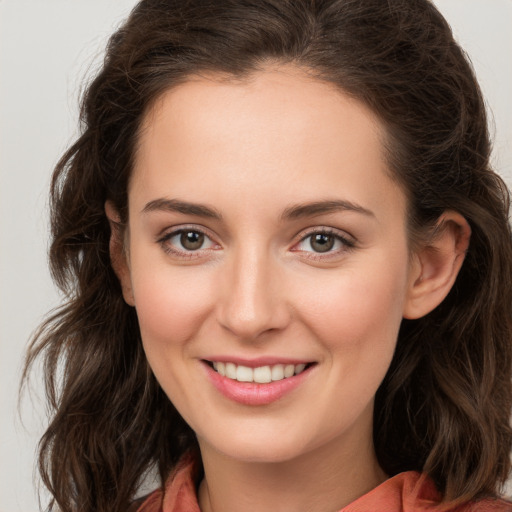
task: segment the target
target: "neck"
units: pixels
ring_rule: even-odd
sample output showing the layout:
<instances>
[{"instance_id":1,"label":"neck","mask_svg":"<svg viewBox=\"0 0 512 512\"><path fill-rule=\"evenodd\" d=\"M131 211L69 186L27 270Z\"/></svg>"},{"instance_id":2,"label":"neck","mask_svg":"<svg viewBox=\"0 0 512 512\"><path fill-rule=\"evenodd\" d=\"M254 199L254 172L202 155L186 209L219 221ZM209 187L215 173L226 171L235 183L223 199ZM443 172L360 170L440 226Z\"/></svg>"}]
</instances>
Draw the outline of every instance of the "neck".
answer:
<instances>
[{"instance_id":1,"label":"neck","mask_svg":"<svg viewBox=\"0 0 512 512\"><path fill-rule=\"evenodd\" d=\"M378 465L371 440L362 445L361 442L347 443L343 440L337 439L291 460L279 462L254 462L237 460L215 451L205 443L200 442L205 477L199 488L199 503L202 512L267 512L271 510L278 512L331 512L339 510L386 480L386 475Z\"/></svg>"}]
</instances>

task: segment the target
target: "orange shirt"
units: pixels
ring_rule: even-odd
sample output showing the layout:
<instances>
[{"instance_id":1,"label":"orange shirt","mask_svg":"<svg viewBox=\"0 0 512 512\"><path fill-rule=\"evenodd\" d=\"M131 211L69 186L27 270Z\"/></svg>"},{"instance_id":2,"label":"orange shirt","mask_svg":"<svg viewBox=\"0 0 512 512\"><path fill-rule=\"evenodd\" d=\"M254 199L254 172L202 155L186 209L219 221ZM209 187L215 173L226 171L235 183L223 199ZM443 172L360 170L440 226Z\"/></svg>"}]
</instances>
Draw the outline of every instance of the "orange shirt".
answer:
<instances>
[{"instance_id":1,"label":"orange shirt","mask_svg":"<svg viewBox=\"0 0 512 512\"><path fill-rule=\"evenodd\" d=\"M440 496L431 480L417 472L412 471L399 474L387 480L380 485L342 509L338 512L436 512L440 500ZM200 512L194 481L194 462L192 458L186 456L177 467L167 482L164 490L160 489L155 491L142 503L136 512ZM512 504L501 500L485 500L453 508L445 512L512 512Z\"/></svg>"}]
</instances>

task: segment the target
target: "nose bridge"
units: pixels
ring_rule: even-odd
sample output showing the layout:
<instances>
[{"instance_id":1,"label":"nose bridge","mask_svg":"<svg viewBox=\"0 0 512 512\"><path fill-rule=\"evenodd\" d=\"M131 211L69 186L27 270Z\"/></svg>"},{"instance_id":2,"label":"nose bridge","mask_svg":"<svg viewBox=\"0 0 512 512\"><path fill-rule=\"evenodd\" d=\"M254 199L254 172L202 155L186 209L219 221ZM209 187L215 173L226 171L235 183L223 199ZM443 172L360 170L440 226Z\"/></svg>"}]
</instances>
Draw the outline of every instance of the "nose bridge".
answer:
<instances>
[{"instance_id":1,"label":"nose bridge","mask_svg":"<svg viewBox=\"0 0 512 512\"><path fill-rule=\"evenodd\" d=\"M256 338L264 332L283 328L289 319L280 282L278 265L276 260L268 250L253 245L244 247L234 250L225 269L225 277L222 298L218 306L218 316L220 324L241 339L251 340Z\"/></svg>"}]
</instances>

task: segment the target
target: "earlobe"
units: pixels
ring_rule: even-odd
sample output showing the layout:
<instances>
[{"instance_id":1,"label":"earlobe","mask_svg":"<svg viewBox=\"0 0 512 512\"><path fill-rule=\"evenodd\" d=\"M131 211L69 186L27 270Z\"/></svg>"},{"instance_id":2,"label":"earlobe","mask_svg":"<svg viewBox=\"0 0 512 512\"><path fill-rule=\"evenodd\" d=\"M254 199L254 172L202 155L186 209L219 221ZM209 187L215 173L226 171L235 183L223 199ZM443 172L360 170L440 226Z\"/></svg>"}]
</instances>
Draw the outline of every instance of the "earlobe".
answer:
<instances>
[{"instance_id":1,"label":"earlobe","mask_svg":"<svg viewBox=\"0 0 512 512\"><path fill-rule=\"evenodd\" d=\"M457 212L451 211L445 211L438 220L433 235L414 255L415 260L412 266L412 272L410 277L409 288L403 314L404 318L411 319L416 319L426 315L441 303L450 291L462 266L469 244L471 233L471 229L465 218Z\"/></svg>"},{"instance_id":2,"label":"earlobe","mask_svg":"<svg viewBox=\"0 0 512 512\"><path fill-rule=\"evenodd\" d=\"M105 212L110 224L111 233L109 245L110 258L112 267L120 282L124 299L127 304L131 306L135 305L131 282L130 269L121 227L120 216L117 210L114 206L111 201L106 201L105 206Z\"/></svg>"}]
</instances>

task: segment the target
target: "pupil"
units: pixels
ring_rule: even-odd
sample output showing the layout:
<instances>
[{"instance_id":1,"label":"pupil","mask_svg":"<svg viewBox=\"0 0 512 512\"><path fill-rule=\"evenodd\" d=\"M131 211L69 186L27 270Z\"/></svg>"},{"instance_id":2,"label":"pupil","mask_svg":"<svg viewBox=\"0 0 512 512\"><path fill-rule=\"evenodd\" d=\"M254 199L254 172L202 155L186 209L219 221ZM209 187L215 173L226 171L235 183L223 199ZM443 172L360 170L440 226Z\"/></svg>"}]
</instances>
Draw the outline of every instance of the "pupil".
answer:
<instances>
[{"instance_id":1,"label":"pupil","mask_svg":"<svg viewBox=\"0 0 512 512\"><path fill-rule=\"evenodd\" d=\"M183 247L189 250L195 250L199 249L203 245L204 239L204 235L201 233L191 231L189 232L182 232L180 237L180 241Z\"/></svg>"},{"instance_id":2,"label":"pupil","mask_svg":"<svg viewBox=\"0 0 512 512\"><path fill-rule=\"evenodd\" d=\"M326 252L332 249L335 241L333 236L326 234L315 234L312 238L310 244L313 250L317 252Z\"/></svg>"}]
</instances>

